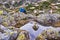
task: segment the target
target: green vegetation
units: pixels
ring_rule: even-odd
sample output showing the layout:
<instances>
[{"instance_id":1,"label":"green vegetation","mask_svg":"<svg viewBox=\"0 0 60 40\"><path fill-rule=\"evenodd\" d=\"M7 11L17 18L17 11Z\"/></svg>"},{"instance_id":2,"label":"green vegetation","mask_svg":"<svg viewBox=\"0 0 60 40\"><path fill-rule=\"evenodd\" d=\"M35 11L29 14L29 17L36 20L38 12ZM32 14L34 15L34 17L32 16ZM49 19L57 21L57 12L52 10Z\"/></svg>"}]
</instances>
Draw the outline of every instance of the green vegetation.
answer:
<instances>
[{"instance_id":1,"label":"green vegetation","mask_svg":"<svg viewBox=\"0 0 60 40\"><path fill-rule=\"evenodd\" d=\"M15 4L12 6L17 7L18 5L18 3L16 1Z\"/></svg>"},{"instance_id":2,"label":"green vegetation","mask_svg":"<svg viewBox=\"0 0 60 40\"><path fill-rule=\"evenodd\" d=\"M0 6L4 5L0 3Z\"/></svg>"},{"instance_id":3,"label":"green vegetation","mask_svg":"<svg viewBox=\"0 0 60 40\"><path fill-rule=\"evenodd\" d=\"M35 6L31 4L27 4L29 5L26 7L25 7L27 11L32 11L36 9L41 10L45 9L49 9L50 7L50 3L46 1L42 2L41 1L38 5L40 6ZM30 9L30 8L34 7L36 7L34 9Z\"/></svg>"},{"instance_id":4,"label":"green vegetation","mask_svg":"<svg viewBox=\"0 0 60 40\"><path fill-rule=\"evenodd\" d=\"M18 4L18 6L22 5L23 3L21 0Z\"/></svg>"},{"instance_id":5,"label":"green vegetation","mask_svg":"<svg viewBox=\"0 0 60 40\"><path fill-rule=\"evenodd\" d=\"M60 4L57 4L59 5L55 5L58 6L60 9Z\"/></svg>"},{"instance_id":6,"label":"green vegetation","mask_svg":"<svg viewBox=\"0 0 60 40\"><path fill-rule=\"evenodd\" d=\"M52 3L56 3L58 1L56 0L49 0L41 2L38 4L38 6L31 4L27 3L28 6L25 7L26 11L29 12L33 12L35 10L43 10L47 12L49 10L53 8L54 7L50 4ZM18 9L19 9L22 4L24 3L21 1L19 3L15 2L13 6L16 7L20 7L18 8L17 9L16 13L17 11L18 13ZM58 5L56 5L59 9L53 9L56 10L58 12L60 12L60 5L59 3ZM5 9L6 10L9 12L12 10L8 9L10 10ZM10 8L8 6L10 5L8 5L7 8ZM2 5L1 3L0 5ZM15 10L14 9L14 11L15 11ZM38 15L38 14L37 13L37 15Z\"/></svg>"},{"instance_id":7,"label":"green vegetation","mask_svg":"<svg viewBox=\"0 0 60 40\"><path fill-rule=\"evenodd\" d=\"M30 9L31 7L35 7L31 4L28 4L28 6L24 8L28 11L32 11L31 12L35 9Z\"/></svg>"},{"instance_id":8,"label":"green vegetation","mask_svg":"<svg viewBox=\"0 0 60 40\"><path fill-rule=\"evenodd\" d=\"M55 3L59 1L57 0L46 0L51 3Z\"/></svg>"},{"instance_id":9,"label":"green vegetation","mask_svg":"<svg viewBox=\"0 0 60 40\"><path fill-rule=\"evenodd\" d=\"M46 9L50 8L50 3L46 1L43 2L39 4L41 5L39 5L40 9Z\"/></svg>"},{"instance_id":10,"label":"green vegetation","mask_svg":"<svg viewBox=\"0 0 60 40\"><path fill-rule=\"evenodd\" d=\"M57 13L59 13L60 15L60 7L58 10L57 8Z\"/></svg>"}]
</instances>

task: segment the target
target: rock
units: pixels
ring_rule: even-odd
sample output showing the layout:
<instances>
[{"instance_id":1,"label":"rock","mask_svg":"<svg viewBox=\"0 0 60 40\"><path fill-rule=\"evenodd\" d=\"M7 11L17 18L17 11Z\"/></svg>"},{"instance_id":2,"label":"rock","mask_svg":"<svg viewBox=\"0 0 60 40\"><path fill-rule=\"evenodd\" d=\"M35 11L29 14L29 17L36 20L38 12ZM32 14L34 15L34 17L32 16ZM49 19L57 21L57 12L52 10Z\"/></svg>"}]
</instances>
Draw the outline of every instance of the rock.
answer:
<instances>
[{"instance_id":1,"label":"rock","mask_svg":"<svg viewBox=\"0 0 60 40\"><path fill-rule=\"evenodd\" d=\"M30 40L29 33L26 31L21 31L17 38L17 40Z\"/></svg>"},{"instance_id":2,"label":"rock","mask_svg":"<svg viewBox=\"0 0 60 40\"><path fill-rule=\"evenodd\" d=\"M58 19L60 16L60 14L41 14L38 16L37 17L35 20L42 24L42 25L51 26L58 21L60 20Z\"/></svg>"},{"instance_id":3,"label":"rock","mask_svg":"<svg viewBox=\"0 0 60 40\"><path fill-rule=\"evenodd\" d=\"M5 11L3 11L3 15L7 15L8 13Z\"/></svg>"},{"instance_id":4,"label":"rock","mask_svg":"<svg viewBox=\"0 0 60 40\"><path fill-rule=\"evenodd\" d=\"M14 31L10 30L2 25L0 25L0 37L1 35L0 40L15 40L15 38L16 38L18 34L17 31Z\"/></svg>"},{"instance_id":5,"label":"rock","mask_svg":"<svg viewBox=\"0 0 60 40\"><path fill-rule=\"evenodd\" d=\"M3 20L0 16L0 23L4 22L3 21Z\"/></svg>"},{"instance_id":6,"label":"rock","mask_svg":"<svg viewBox=\"0 0 60 40\"><path fill-rule=\"evenodd\" d=\"M46 30L45 30L40 34L38 35L40 36L37 36L36 40L59 40L60 36L57 35L60 35L58 31L57 32L56 28L50 28Z\"/></svg>"},{"instance_id":7,"label":"rock","mask_svg":"<svg viewBox=\"0 0 60 40\"><path fill-rule=\"evenodd\" d=\"M56 22L52 25L55 27L60 27L60 21Z\"/></svg>"},{"instance_id":8,"label":"rock","mask_svg":"<svg viewBox=\"0 0 60 40\"><path fill-rule=\"evenodd\" d=\"M40 35L34 40L45 40L45 38L41 35Z\"/></svg>"},{"instance_id":9,"label":"rock","mask_svg":"<svg viewBox=\"0 0 60 40\"><path fill-rule=\"evenodd\" d=\"M18 34L15 30L15 32L13 31L14 32L10 32L10 36L9 40L16 40Z\"/></svg>"},{"instance_id":10,"label":"rock","mask_svg":"<svg viewBox=\"0 0 60 40\"><path fill-rule=\"evenodd\" d=\"M10 5L7 3L6 3L3 5L7 8L10 8Z\"/></svg>"},{"instance_id":11,"label":"rock","mask_svg":"<svg viewBox=\"0 0 60 40\"><path fill-rule=\"evenodd\" d=\"M22 20L18 21L15 25L16 28L19 28L28 22L30 21L27 20Z\"/></svg>"},{"instance_id":12,"label":"rock","mask_svg":"<svg viewBox=\"0 0 60 40\"><path fill-rule=\"evenodd\" d=\"M32 28L36 31L37 31L39 27L38 28L36 21L34 25Z\"/></svg>"}]
</instances>

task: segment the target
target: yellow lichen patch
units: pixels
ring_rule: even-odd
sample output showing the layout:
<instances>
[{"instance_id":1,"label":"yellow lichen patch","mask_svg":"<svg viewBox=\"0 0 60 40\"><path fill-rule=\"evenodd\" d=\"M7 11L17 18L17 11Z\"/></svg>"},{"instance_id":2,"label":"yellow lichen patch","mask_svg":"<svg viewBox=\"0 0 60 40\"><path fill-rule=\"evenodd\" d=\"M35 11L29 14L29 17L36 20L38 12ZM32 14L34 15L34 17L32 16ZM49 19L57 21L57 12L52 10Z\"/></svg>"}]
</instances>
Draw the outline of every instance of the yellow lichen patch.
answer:
<instances>
[{"instance_id":1,"label":"yellow lichen patch","mask_svg":"<svg viewBox=\"0 0 60 40\"><path fill-rule=\"evenodd\" d=\"M48 29L47 32L52 32L54 30L52 29Z\"/></svg>"},{"instance_id":2,"label":"yellow lichen patch","mask_svg":"<svg viewBox=\"0 0 60 40\"><path fill-rule=\"evenodd\" d=\"M24 40L25 38L25 36L26 35L22 34L18 36L17 40Z\"/></svg>"},{"instance_id":3,"label":"yellow lichen patch","mask_svg":"<svg viewBox=\"0 0 60 40\"><path fill-rule=\"evenodd\" d=\"M3 14L3 10L0 10L0 15Z\"/></svg>"},{"instance_id":4,"label":"yellow lichen patch","mask_svg":"<svg viewBox=\"0 0 60 40\"><path fill-rule=\"evenodd\" d=\"M40 35L35 39L38 40L44 40L44 37L41 35Z\"/></svg>"},{"instance_id":5,"label":"yellow lichen patch","mask_svg":"<svg viewBox=\"0 0 60 40\"><path fill-rule=\"evenodd\" d=\"M6 27L8 26L8 23L6 22L1 23Z\"/></svg>"},{"instance_id":6,"label":"yellow lichen patch","mask_svg":"<svg viewBox=\"0 0 60 40\"><path fill-rule=\"evenodd\" d=\"M14 17L10 17L10 21L13 21L14 19Z\"/></svg>"},{"instance_id":7,"label":"yellow lichen patch","mask_svg":"<svg viewBox=\"0 0 60 40\"><path fill-rule=\"evenodd\" d=\"M7 16L3 16L3 18L7 18Z\"/></svg>"},{"instance_id":8,"label":"yellow lichen patch","mask_svg":"<svg viewBox=\"0 0 60 40\"><path fill-rule=\"evenodd\" d=\"M12 33L14 32L10 32L10 35L14 34Z\"/></svg>"}]
</instances>

